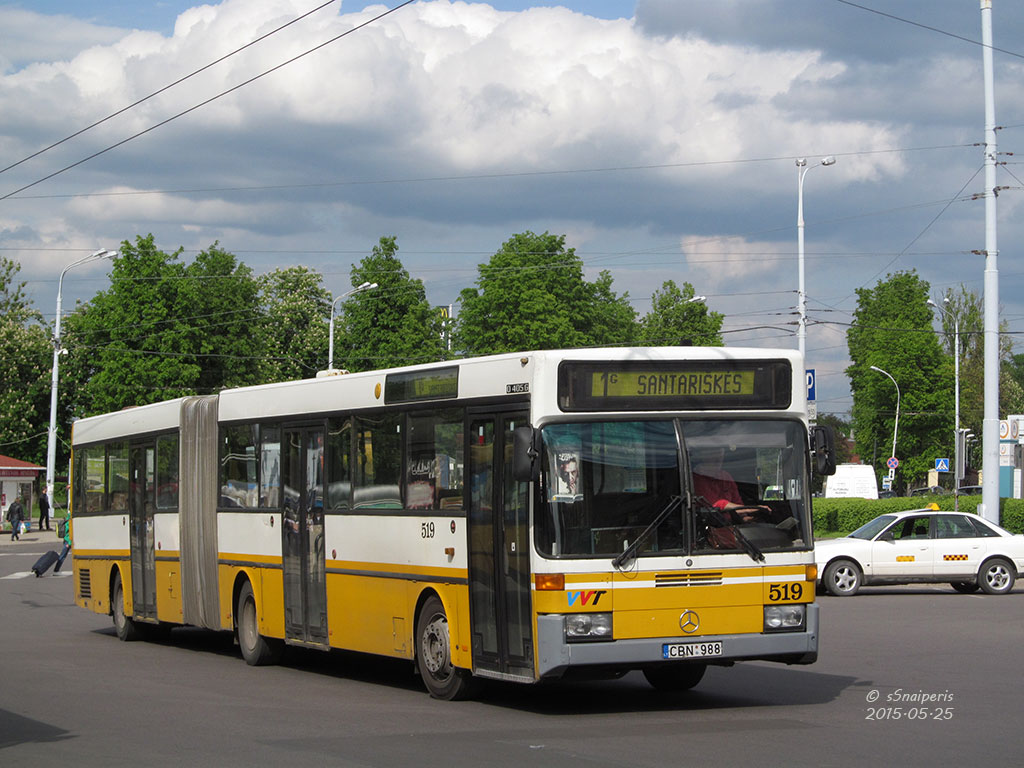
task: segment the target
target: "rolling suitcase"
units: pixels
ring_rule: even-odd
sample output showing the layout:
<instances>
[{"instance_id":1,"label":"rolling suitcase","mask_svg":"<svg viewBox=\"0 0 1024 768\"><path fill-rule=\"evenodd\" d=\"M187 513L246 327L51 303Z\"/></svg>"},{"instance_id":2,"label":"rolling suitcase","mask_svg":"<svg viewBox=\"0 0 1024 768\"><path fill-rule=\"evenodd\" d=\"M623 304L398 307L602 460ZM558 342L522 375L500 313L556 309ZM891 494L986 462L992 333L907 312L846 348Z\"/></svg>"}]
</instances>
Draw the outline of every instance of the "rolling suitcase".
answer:
<instances>
[{"instance_id":1,"label":"rolling suitcase","mask_svg":"<svg viewBox=\"0 0 1024 768\"><path fill-rule=\"evenodd\" d=\"M53 564L57 562L59 558L58 553L51 550L41 556L31 568L36 577L40 577L48 571Z\"/></svg>"}]
</instances>

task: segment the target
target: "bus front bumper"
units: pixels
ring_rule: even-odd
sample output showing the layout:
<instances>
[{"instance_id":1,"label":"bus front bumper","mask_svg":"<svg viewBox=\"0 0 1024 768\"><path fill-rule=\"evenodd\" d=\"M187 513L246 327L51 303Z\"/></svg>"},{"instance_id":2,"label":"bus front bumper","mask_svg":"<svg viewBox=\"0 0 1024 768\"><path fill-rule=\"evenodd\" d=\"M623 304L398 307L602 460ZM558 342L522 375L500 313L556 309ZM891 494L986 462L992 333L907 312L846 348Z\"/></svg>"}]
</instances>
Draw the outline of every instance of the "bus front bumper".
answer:
<instances>
[{"instance_id":1,"label":"bus front bumper","mask_svg":"<svg viewBox=\"0 0 1024 768\"><path fill-rule=\"evenodd\" d=\"M666 662L663 651L666 645L684 643L722 643L722 654L694 660L715 664L728 663L744 660L764 660L792 664L811 664L818 658L818 605L810 602L806 608L806 628L800 631L691 637L687 636L570 643L565 640L564 619L563 615L542 615L537 617L538 633L538 678L559 678L571 668L598 667L629 670Z\"/></svg>"}]
</instances>

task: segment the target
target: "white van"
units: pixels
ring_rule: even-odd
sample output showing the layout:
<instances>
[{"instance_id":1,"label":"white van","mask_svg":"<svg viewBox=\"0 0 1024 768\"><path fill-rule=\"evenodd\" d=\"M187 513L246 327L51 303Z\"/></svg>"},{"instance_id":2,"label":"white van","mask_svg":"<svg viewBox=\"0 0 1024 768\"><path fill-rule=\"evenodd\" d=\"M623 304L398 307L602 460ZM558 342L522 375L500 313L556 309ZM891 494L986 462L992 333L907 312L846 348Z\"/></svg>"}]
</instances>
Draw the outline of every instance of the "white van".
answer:
<instances>
[{"instance_id":1,"label":"white van","mask_svg":"<svg viewBox=\"0 0 1024 768\"><path fill-rule=\"evenodd\" d=\"M838 464L835 474L827 478L824 493L825 498L854 498L877 499L878 495L877 481L874 468L868 464Z\"/></svg>"}]
</instances>

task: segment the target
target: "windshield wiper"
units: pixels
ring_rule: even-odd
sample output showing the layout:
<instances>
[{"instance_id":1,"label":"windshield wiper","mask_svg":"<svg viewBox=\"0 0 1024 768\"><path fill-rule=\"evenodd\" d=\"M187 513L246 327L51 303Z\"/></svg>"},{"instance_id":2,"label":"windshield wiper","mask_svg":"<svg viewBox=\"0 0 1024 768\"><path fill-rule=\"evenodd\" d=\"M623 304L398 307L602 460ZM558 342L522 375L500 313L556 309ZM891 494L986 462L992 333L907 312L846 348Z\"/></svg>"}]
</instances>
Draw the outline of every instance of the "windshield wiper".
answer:
<instances>
[{"instance_id":1,"label":"windshield wiper","mask_svg":"<svg viewBox=\"0 0 1024 768\"><path fill-rule=\"evenodd\" d=\"M634 556L640 545L681 505L682 499L678 496L673 496L669 503L641 533L627 547L624 551L612 560L613 567L618 568L629 559Z\"/></svg>"}]
</instances>

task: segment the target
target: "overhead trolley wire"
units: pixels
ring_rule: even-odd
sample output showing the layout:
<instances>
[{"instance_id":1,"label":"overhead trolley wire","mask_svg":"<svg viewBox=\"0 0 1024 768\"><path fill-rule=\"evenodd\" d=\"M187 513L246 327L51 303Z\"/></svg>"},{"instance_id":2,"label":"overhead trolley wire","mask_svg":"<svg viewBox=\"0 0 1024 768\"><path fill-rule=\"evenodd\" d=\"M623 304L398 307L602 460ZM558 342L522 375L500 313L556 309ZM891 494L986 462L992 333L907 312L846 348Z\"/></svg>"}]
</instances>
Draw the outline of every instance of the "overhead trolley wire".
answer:
<instances>
[{"instance_id":1,"label":"overhead trolley wire","mask_svg":"<svg viewBox=\"0 0 1024 768\"><path fill-rule=\"evenodd\" d=\"M128 105L33 153L1 169L0 174L12 169L38 156L67 142L155 97L256 44L279 32L331 4L337 0L328 0L322 4L230 52Z\"/></svg>"},{"instance_id":2,"label":"overhead trolley wire","mask_svg":"<svg viewBox=\"0 0 1024 768\"><path fill-rule=\"evenodd\" d=\"M416 0L405 0L405 1L352 28L238 84L195 105L107 147L4 195L0 196L0 200L4 200L87 162L207 105L248 85L353 33L360 30L410 4Z\"/></svg>"}]
</instances>

